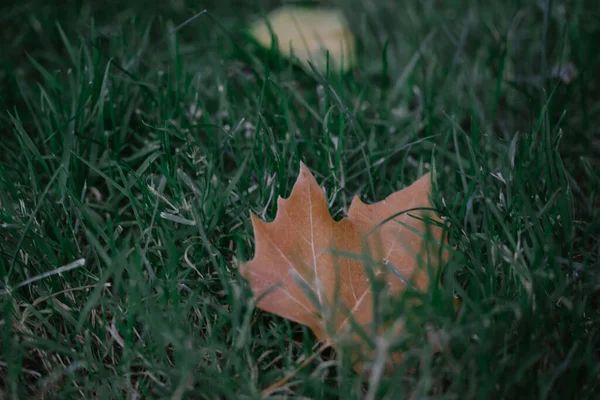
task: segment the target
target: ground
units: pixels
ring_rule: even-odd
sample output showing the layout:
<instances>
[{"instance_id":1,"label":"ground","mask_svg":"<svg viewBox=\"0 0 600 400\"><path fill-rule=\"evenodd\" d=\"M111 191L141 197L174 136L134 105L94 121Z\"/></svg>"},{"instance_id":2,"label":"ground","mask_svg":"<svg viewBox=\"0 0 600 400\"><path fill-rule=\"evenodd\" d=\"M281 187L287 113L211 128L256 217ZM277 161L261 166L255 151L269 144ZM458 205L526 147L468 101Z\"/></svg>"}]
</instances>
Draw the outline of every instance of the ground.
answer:
<instances>
[{"instance_id":1,"label":"ground","mask_svg":"<svg viewBox=\"0 0 600 400\"><path fill-rule=\"evenodd\" d=\"M600 392L600 197L600 75L600 10L594 0L480 2L472 0L434 1L340 1L358 41L358 64L347 74L309 72L269 51L257 48L243 33L248 23L280 2L228 1L61 1L28 0L0 6L0 215L1 397L14 398L258 398L263 395L314 398L595 398ZM389 377L358 377L342 350L317 353L319 344L309 329L257 310L237 266L254 252L249 212L271 220L275 216L277 195L288 196L302 160L325 189L333 216L339 220L354 194L376 202L430 170L434 172L433 203L447 223L452 256L443 269L442 284L421 295L418 307L395 306L391 314L411 320L397 346L406 350L404 362ZM435 354L424 330L425 322L446 335L443 349ZM457 312L452 306L454 295L462 300ZM311 363L298 370L303 360L313 356ZM279 382L278 390L264 391Z\"/></svg>"}]
</instances>

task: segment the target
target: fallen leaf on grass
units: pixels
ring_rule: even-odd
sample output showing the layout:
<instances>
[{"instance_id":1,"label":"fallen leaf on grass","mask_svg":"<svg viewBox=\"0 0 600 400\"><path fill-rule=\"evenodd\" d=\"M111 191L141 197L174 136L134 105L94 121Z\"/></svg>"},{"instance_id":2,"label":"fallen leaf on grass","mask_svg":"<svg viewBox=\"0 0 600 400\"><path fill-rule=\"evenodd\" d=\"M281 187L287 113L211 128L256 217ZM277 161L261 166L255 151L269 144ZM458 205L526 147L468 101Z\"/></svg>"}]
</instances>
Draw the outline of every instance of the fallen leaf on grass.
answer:
<instances>
[{"instance_id":1,"label":"fallen leaf on grass","mask_svg":"<svg viewBox=\"0 0 600 400\"><path fill-rule=\"evenodd\" d=\"M431 208L429 197L431 190L429 173L425 175L408 187L392 194L384 200L370 205L365 204L356 195L351 204L347 217L337 223L330 215L324 194L307 167L301 163L299 176L288 199L279 198L277 214L273 223L262 222L255 214L251 215L255 238L255 257L241 266L241 273L249 282L256 298L258 308L307 326L313 331L320 341L333 343L350 329L351 321L361 327L364 332L374 338L382 332L373 332L373 300L370 278L374 276L386 282L392 295L398 295L410 284L423 291L430 284L427 268L421 266L419 260L429 260L434 267L439 264L440 243L445 243L442 227L430 224L426 230L426 220L440 221L431 211L421 210L402 213L413 208ZM359 344L360 352L368 352L360 336L352 331L352 340ZM374 262L364 262L365 244ZM354 369L361 372L362 366L357 362ZM394 361L400 361L400 354L393 354ZM433 240L425 240L426 231ZM359 359L359 354L353 354L353 360Z\"/></svg>"},{"instance_id":2,"label":"fallen leaf on grass","mask_svg":"<svg viewBox=\"0 0 600 400\"><path fill-rule=\"evenodd\" d=\"M249 34L262 46L266 48L272 48L272 32L277 38L277 47L280 53L288 58L295 57L301 62L304 67L308 67L307 60L311 62L319 72L325 73L327 66L326 52L329 52L330 70L346 71L354 65L355 59L355 44L353 35L342 12L336 9L310 8L295 6L283 6L269 13L265 19L258 20L249 28Z\"/></svg>"}]
</instances>

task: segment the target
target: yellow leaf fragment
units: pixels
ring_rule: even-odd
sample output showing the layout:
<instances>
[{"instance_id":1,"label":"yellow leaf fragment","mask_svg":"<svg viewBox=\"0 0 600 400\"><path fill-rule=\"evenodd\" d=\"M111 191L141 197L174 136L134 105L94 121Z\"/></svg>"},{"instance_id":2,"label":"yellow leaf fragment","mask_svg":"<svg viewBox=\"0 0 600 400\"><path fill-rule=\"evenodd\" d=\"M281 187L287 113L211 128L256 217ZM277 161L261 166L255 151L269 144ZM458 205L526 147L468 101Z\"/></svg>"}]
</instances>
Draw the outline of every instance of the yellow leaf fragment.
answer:
<instances>
[{"instance_id":1,"label":"yellow leaf fragment","mask_svg":"<svg viewBox=\"0 0 600 400\"><path fill-rule=\"evenodd\" d=\"M270 12L265 18L256 21L249 29L249 33L262 47L272 48L272 37L269 25L277 39L277 48L282 55L289 58L293 56L299 60L304 67L308 67L307 61L311 62L319 72L325 73L327 66L326 52L329 52L330 70L344 72L352 68L355 62L355 40L342 11L337 9L311 8L287 5Z\"/></svg>"}]
</instances>

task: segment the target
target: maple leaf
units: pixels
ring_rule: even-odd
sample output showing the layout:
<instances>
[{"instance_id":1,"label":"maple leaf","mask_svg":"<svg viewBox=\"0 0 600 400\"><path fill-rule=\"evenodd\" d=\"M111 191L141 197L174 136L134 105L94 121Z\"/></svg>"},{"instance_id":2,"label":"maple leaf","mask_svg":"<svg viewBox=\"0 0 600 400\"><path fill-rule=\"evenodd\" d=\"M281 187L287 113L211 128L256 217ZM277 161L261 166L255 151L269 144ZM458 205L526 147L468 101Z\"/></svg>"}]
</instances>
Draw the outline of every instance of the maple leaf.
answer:
<instances>
[{"instance_id":1,"label":"maple leaf","mask_svg":"<svg viewBox=\"0 0 600 400\"><path fill-rule=\"evenodd\" d=\"M367 206L356 195L345 218L337 222L330 215L324 193L307 167L301 162L299 175L288 199L278 198L278 209L274 222L266 223L251 213L251 217L255 238L255 257L240 266L242 276L249 281L259 308L309 327L322 342L333 342L335 337L348 331L352 322L360 326L368 334L376 334L371 329L374 312L370 278L375 277L386 282L391 294L398 296L409 284L422 291L430 284L427 269L421 266L420 259L429 259L430 265L436 266L444 229L427 223L426 219L440 221L431 211L405 211L417 208L431 208L429 197L431 190L429 173L425 175L408 187L392 194L382 201ZM366 248L373 262L362 256ZM426 230L434 240L425 240ZM360 340L357 334L353 334L354 340Z\"/></svg>"}]
</instances>

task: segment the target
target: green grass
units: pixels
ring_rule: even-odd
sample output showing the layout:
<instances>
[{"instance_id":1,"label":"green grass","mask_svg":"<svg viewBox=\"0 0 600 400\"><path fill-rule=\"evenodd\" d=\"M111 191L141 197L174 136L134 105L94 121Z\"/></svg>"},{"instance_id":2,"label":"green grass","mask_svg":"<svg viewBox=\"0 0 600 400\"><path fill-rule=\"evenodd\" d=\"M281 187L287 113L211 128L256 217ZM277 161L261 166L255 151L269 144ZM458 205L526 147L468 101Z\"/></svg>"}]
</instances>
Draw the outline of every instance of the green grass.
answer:
<instances>
[{"instance_id":1,"label":"green grass","mask_svg":"<svg viewBox=\"0 0 600 400\"><path fill-rule=\"evenodd\" d=\"M239 31L262 10L257 2L209 1L67 1L27 1L0 9L0 214L1 398L259 398L262 391L294 370L320 346L308 329L254 309L249 288L238 274L238 263L254 253L249 211L273 219L277 195L288 196L302 159L325 189L334 217L339 219L354 194L377 201L435 167L435 205L450 223L449 238L456 251L445 269L443 288L432 288L415 308L394 307L394 313L411 317L404 336L392 344L407 350L405 362L391 376L365 380L354 373L343 349L321 353L270 396L316 398L507 398L595 398L600 392L600 101L600 12L595 1L486 2L468 1L341 1L360 44L359 65L348 75L313 76L270 52L254 48ZM425 321L444 331L449 343L435 356L423 330ZM567 83L551 73L559 65L575 66L577 75ZM456 316L451 306L454 292L463 299ZM207 13L173 30L205 9ZM266 11L279 3L260 3Z\"/></svg>"}]
</instances>

